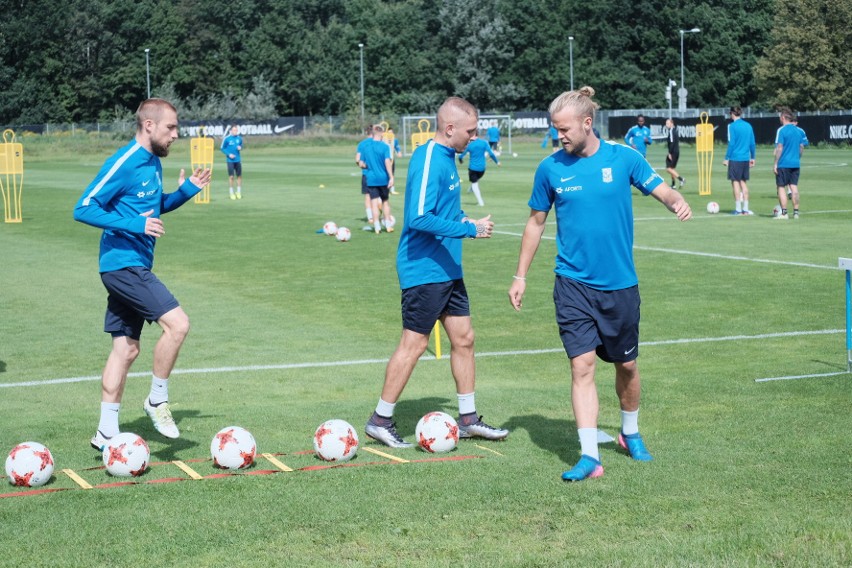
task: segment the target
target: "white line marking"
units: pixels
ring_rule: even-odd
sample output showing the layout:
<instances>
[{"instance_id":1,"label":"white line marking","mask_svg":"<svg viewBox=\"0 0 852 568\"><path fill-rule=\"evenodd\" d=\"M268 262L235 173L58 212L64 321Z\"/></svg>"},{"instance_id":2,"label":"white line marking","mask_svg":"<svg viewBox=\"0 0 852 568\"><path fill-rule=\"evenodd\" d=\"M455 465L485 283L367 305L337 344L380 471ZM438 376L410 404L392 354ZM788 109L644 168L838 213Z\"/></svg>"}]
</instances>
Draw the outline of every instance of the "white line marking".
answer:
<instances>
[{"instance_id":1,"label":"white line marking","mask_svg":"<svg viewBox=\"0 0 852 568\"><path fill-rule=\"evenodd\" d=\"M372 364L387 364L387 358L357 360L258 365L187 369L175 369L171 375L194 374L210 374L255 371L352 366ZM696 338L689 338L640 342L641 347L729 341L752 340L817 335L825 335L845 333L845 329L828 329L824 330L783 332L767 334ZM81 376L74 377L0 384L0 388L26 387L96 381L100 380L101 376ZM541 349L477 353L476 358L560 353L565 351L561 348ZM150 372L128 373L128 377L150 377ZM420 360L435 360L435 356L422 356Z\"/></svg>"},{"instance_id":2,"label":"white line marking","mask_svg":"<svg viewBox=\"0 0 852 568\"><path fill-rule=\"evenodd\" d=\"M805 378L817 378L835 376L842 375L851 373L848 371L842 371L840 372L824 373L818 374L800 375L755 379L755 382L782 381L780 380L793 380Z\"/></svg>"}]
</instances>

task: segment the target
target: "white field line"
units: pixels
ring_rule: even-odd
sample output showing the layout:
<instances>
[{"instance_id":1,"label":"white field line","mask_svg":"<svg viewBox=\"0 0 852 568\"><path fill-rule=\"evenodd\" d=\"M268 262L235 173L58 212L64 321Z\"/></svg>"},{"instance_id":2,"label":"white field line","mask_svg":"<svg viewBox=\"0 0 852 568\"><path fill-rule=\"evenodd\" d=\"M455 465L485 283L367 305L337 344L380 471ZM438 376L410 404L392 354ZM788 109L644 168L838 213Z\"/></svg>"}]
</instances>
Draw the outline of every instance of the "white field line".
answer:
<instances>
[{"instance_id":1,"label":"white field line","mask_svg":"<svg viewBox=\"0 0 852 568\"><path fill-rule=\"evenodd\" d=\"M388 363L388 358L354 360L276 364L187 369L175 369L171 375L195 374L199 375L225 373L312 368L339 367ZM834 329L825 330L784 332L765 334L699 338L689 338L640 342L640 346L657 346L732 341L754 340L815 335L843 334L846 330ZM101 380L100 376L73 377L0 384L0 388L26 387L96 381ZM562 348L487 352L475 354L477 358L534 355L557 353L564 352ZM128 377L150 377L150 372L128 373ZM420 360L435 360L434 356L422 356Z\"/></svg>"},{"instance_id":2,"label":"white field line","mask_svg":"<svg viewBox=\"0 0 852 568\"><path fill-rule=\"evenodd\" d=\"M788 380L794 380L808 378L818 378L836 376L840 375L849 374L849 371L841 371L839 372L826 373L803 375L799 375L775 377L767 378L755 379L755 382L764 382Z\"/></svg>"}]
</instances>

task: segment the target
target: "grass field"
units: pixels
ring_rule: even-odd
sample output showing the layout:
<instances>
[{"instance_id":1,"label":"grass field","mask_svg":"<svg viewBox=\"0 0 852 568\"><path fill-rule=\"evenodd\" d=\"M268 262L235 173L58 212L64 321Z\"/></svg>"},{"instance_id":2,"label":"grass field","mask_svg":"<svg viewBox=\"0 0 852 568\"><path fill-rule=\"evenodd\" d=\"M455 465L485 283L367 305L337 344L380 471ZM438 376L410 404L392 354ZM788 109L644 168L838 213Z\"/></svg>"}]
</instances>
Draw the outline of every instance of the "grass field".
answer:
<instances>
[{"instance_id":1,"label":"grass field","mask_svg":"<svg viewBox=\"0 0 852 568\"><path fill-rule=\"evenodd\" d=\"M93 148L75 141L25 146L24 223L0 227L0 451L28 439L47 444L58 462L50 493L0 499L0 566L705 566L849 566L852 562L852 375L845 372L844 279L836 258L852 256L852 149L808 149L801 177L802 218L785 222L770 219L775 196L771 149L760 148L750 187L753 218L730 217L731 196L721 163L724 147L715 150L712 197L698 197L694 149L684 148L681 164L695 218L682 225L653 199L635 196L635 256L643 299L640 367L644 388L640 427L656 461L636 464L611 444L602 446L604 478L567 485L558 476L580 456L570 405L568 365L555 328L551 295L555 227L549 227L531 271L522 313L512 311L506 294L514 272L534 168L547 150L521 139L499 169L490 164L480 187L496 225L493 239L465 242L465 274L477 337L477 407L488 422L513 430L506 443L462 442L449 461L434 461L418 450L386 450L405 464L374 455L362 429L379 396L384 370L400 334L399 295L394 263L399 233L376 235L360 231L364 215L353 143L250 144L244 153L244 198L228 201L224 163L216 164L210 205L189 204L164 218L167 234L158 242L155 271L177 296L193 322L169 390L182 438L169 442L154 432L140 405L148 390L156 326L146 329L121 412L121 426L148 439L154 464L136 485L81 490L61 469L70 468L94 486L113 483L88 443L98 421L101 370L110 345L102 329L105 294L97 274L98 230L72 221L72 207L117 142ZM276 454L293 472L191 480L168 461L183 460L203 476L214 475L208 448L215 431L233 423L251 430L261 451ZM443 358L421 360L396 412L401 433L410 439L419 416L434 409L457 413L445 342ZM344 418L359 429L362 446L351 467L326 468L308 452L315 427L328 418ZM615 435L620 425L611 367L598 366L602 429ZM189 163L188 142L181 139L164 162L167 180ZM354 230L346 244L315 233L329 219ZM470 193L463 194L464 208L475 217L481 213ZM654 145L648 159L662 168L663 147ZM722 215L704 213L710 199L722 204ZM260 457L253 472L275 469ZM407 159L400 160L396 175L404 181ZM391 197L399 219L403 195ZM805 375L811 378L755 382Z\"/></svg>"}]
</instances>

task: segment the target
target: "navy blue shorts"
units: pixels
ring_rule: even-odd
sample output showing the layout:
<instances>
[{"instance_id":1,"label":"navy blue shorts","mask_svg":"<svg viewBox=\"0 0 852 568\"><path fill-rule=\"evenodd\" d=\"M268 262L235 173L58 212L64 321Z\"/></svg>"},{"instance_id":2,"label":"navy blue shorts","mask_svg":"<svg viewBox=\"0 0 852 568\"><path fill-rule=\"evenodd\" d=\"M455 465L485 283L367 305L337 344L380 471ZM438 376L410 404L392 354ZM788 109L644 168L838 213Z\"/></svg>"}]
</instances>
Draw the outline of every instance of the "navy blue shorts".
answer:
<instances>
[{"instance_id":1,"label":"navy blue shorts","mask_svg":"<svg viewBox=\"0 0 852 568\"><path fill-rule=\"evenodd\" d=\"M368 192L370 196L371 200L376 199L381 199L382 202L388 201L389 197L389 190L388 186L368 186Z\"/></svg>"},{"instance_id":2,"label":"navy blue shorts","mask_svg":"<svg viewBox=\"0 0 852 568\"><path fill-rule=\"evenodd\" d=\"M469 301L465 285L462 279L445 282L420 285L402 290L401 302L402 310L403 328L425 335L430 335L436 322L442 315L459 316L470 316Z\"/></svg>"},{"instance_id":3,"label":"navy blue shorts","mask_svg":"<svg viewBox=\"0 0 852 568\"><path fill-rule=\"evenodd\" d=\"M476 183L485 175L485 171L477 171L469 169L468 171L469 177L469 181L472 183Z\"/></svg>"},{"instance_id":4,"label":"navy blue shorts","mask_svg":"<svg viewBox=\"0 0 852 568\"><path fill-rule=\"evenodd\" d=\"M227 162L228 176L241 176L242 173L241 162Z\"/></svg>"},{"instance_id":5,"label":"navy blue shorts","mask_svg":"<svg viewBox=\"0 0 852 568\"><path fill-rule=\"evenodd\" d=\"M776 176L776 187L784 187L788 185L793 185L798 186L800 172L800 168L778 168Z\"/></svg>"},{"instance_id":6,"label":"navy blue shorts","mask_svg":"<svg viewBox=\"0 0 852 568\"><path fill-rule=\"evenodd\" d=\"M157 321L162 315L180 306L178 302L165 286L149 269L142 267L129 267L124 269L102 273L100 278L109 294L104 327L104 331L115 337L126 336L139 341L144 322Z\"/></svg>"},{"instance_id":7,"label":"navy blue shorts","mask_svg":"<svg viewBox=\"0 0 852 568\"><path fill-rule=\"evenodd\" d=\"M366 175L362 174L361 179L361 193L365 195L368 195L369 193L366 179Z\"/></svg>"},{"instance_id":8,"label":"navy blue shorts","mask_svg":"<svg viewBox=\"0 0 852 568\"><path fill-rule=\"evenodd\" d=\"M556 310L556 317L564 347L568 356L572 358L594 350L601 359L608 363L634 361L639 355L639 337L640 299L638 286L612 291L596 290L571 279L557 275L553 293Z\"/></svg>"},{"instance_id":9,"label":"navy blue shorts","mask_svg":"<svg viewBox=\"0 0 852 568\"><path fill-rule=\"evenodd\" d=\"M748 181L750 178L750 172L749 161L728 161L728 180L733 181Z\"/></svg>"}]
</instances>

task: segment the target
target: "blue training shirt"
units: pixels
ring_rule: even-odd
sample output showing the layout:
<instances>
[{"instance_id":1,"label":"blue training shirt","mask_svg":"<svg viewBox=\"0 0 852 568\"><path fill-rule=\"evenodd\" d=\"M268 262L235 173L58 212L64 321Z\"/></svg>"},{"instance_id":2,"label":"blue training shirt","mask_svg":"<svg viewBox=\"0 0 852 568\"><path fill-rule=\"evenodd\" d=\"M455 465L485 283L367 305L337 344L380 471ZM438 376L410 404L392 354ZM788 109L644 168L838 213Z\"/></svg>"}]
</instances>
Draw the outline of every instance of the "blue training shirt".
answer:
<instances>
[{"instance_id":1,"label":"blue training shirt","mask_svg":"<svg viewBox=\"0 0 852 568\"><path fill-rule=\"evenodd\" d=\"M134 140L119 150L105 162L101 169L76 204L73 215L75 220L104 229L100 242L99 269L101 273L137 266L152 268L156 237L145 235L146 217L141 214L153 210L150 216L156 218L181 206L201 190L187 179L176 192L167 194L163 192L161 159L151 153Z\"/></svg>"},{"instance_id":2,"label":"blue training shirt","mask_svg":"<svg viewBox=\"0 0 852 568\"><path fill-rule=\"evenodd\" d=\"M220 146L221 151L226 155L226 161L229 163L236 163L241 162L240 149L243 145L243 140L241 136L237 135L232 135L228 134L223 140ZM232 153L235 157L233 158L229 157Z\"/></svg>"},{"instance_id":3,"label":"blue training shirt","mask_svg":"<svg viewBox=\"0 0 852 568\"><path fill-rule=\"evenodd\" d=\"M458 156L460 161L468 154L470 154L469 169L478 172L484 172L486 169L486 154L490 156L492 160L496 165L499 161L494 153L491 149L490 144L481 138L478 138L471 141L465 151Z\"/></svg>"},{"instance_id":4,"label":"blue training shirt","mask_svg":"<svg viewBox=\"0 0 852 568\"><path fill-rule=\"evenodd\" d=\"M461 209L461 184L455 161L455 150L430 140L415 150L409 163L404 204L404 221L397 253L397 269L401 290L425 284L446 282L462 278L462 239L476 237L476 227L473 222L463 221L465 214Z\"/></svg>"},{"instance_id":5,"label":"blue training shirt","mask_svg":"<svg viewBox=\"0 0 852 568\"><path fill-rule=\"evenodd\" d=\"M624 141L629 145L635 146L635 148L643 157L646 156L647 150L647 146L652 144L651 131L648 126L640 126L637 124L630 128L624 137Z\"/></svg>"},{"instance_id":6,"label":"blue training shirt","mask_svg":"<svg viewBox=\"0 0 852 568\"><path fill-rule=\"evenodd\" d=\"M582 158L562 151L554 153L543 160L536 170L531 198L528 203L532 210L549 212L555 206L557 223L557 251L555 272L597 290L618 290L636 285L638 281L633 260L633 214L631 184L646 196L664 181L637 151L629 147L609 142L601 142L599 150L593 156Z\"/></svg>"},{"instance_id":7,"label":"blue training shirt","mask_svg":"<svg viewBox=\"0 0 852 568\"><path fill-rule=\"evenodd\" d=\"M495 126L490 126L487 130L488 141L492 143L496 143L500 141L500 131L499 127Z\"/></svg>"},{"instance_id":8,"label":"blue training shirt","mask_svg":"<svg viewBox=\"0 0 852 568\"><path fill-rule=\"evenodd\" d=\"M782 168L800 168L801 164L800 155L800 147L803 143L802 131L790 122L777 130L775 142L776 146L782 145L781 152L777 163L777 167Z\"/></svg>"},{"instance_id":9,"label":"blue training shirt","mask_svg":"<svg viewBox=\"0 0 852 568\"><path fill-rule=\"evenodd\" d=\"M390 182L385 161L387 159L391 159L391 152L387 143L382 140L369 139L364 145L361 155L361 160L365 162L367 166L365 173L368 186L377 187L387 186Z\"/></svg>"},{"instance_id":10,"label":"blue training shirt","mask_svg":"<svg viewBox=\"0 0 852 568\"><path fill-rule=\"evenodd\" d=\"M754 132L752 126L743 119L738 119L731 122L728 126L728 146L725 156L725 160L734 161L749 161L755 159L755 152L756 150Z\"/></svg>"}]
</instances>

